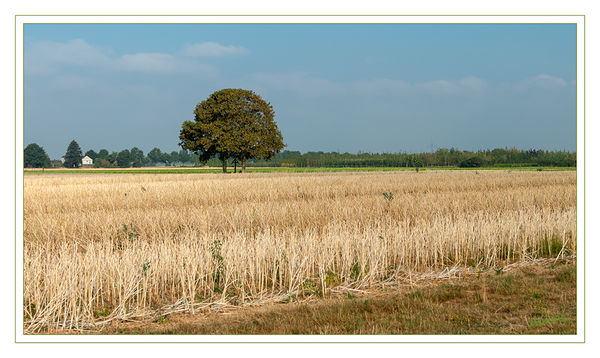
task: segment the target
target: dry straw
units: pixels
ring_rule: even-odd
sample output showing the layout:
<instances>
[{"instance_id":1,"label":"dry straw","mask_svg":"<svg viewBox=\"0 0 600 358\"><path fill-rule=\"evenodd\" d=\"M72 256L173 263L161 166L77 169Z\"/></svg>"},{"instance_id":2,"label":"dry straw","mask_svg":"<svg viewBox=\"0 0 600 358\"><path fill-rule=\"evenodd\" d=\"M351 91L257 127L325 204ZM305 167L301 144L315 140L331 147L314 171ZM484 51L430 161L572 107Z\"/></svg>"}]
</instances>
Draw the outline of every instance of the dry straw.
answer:
<instances>
[{"instance_id":1,"label":"dry straw","mask_svg":"<svg viewBox=\"0 0 600 358\"><path fill-rule=\"evenodd\" d=\"M400 279L413 272L420 273L452 267L492 267L539 257L574 255L576 246L576 176L574 172L471 172L426 171L422 172L295 174L280 173L243 175L177 174L169 175L71 174L25 175L24 292L25 331L31 333L52 329L97 329L112 321L160 315L176 311L194 312L233 305L239 306L325 294L341 287L357 289Z\"/></svg>"}]
</instances>

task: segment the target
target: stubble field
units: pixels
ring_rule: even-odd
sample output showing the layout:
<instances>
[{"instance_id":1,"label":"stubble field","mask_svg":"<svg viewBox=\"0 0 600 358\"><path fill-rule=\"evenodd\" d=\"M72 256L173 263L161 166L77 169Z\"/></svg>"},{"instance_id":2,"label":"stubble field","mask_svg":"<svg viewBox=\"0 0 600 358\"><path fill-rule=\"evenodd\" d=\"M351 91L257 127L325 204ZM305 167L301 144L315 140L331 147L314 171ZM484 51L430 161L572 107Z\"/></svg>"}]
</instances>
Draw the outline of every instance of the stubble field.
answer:
<instances>
[{"instance_id":1,"label":"stubble field","mask_svg":"<svg viewBox=\"0 0 600 358\"><path fill-rule=\"evenodd\" d=\"M473 270L493 269L509 263L543 257L573 256L576 251L576 172L445 171L403 172L305 173L256 173L241 175L185 174L26 174L24 184L24 329L28 334L58 329L100 329L110 322L147 317L161 317L163 313L217 310L229 306L245 306L325 296L332 292L359 289L398 282L414 275L439 272L452 267Z\"/></svg>"}]
</instances>

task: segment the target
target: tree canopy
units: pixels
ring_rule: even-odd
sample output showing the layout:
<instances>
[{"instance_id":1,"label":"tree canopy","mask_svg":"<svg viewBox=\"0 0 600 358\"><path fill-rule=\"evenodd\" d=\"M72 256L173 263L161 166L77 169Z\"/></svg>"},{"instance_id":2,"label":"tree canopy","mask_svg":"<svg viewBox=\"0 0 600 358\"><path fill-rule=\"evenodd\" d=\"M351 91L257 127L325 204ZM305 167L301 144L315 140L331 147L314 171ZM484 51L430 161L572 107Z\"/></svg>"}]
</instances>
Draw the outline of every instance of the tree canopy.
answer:
<instances>
[{"instance_id":1,"label":"tree canopy","mask_svg":"<svg viewBox=\"0 0 600 358\"><path fill-rule=\"evenodd\" d=\"M51 162L47 154L43 148L36 143L32 143L27 146L24 150L24 167L43 168L51 167Z\"/></svg>"},{"instance_id":2,"label":"tree canopy","mask_svg":"<svg viewBox=\"0 0 600 358\"><path fill-rule=\"evenodd\" d=\"M274 112L272 106L253 91L240 89L225 89L212 93L208 98L197 105L194 111L194 121L185 121L180 132L180 146L184 149L191 150L199 156L200 161L206 161L217 154L223 165L223 171L226 172L226 163L229 158L238 159L242 164L242 172L245 171L247 159L271 159L274 154L282 150L284 145L282 136L274 120Z\"/></svg>"},{"instance_id":3,"label":"tree canopy","mask_svg":"<svg viewBox=\"0 0 600 358\"><path fill-rule=\"evenodd\" d=\"M91 149L89 150L85 153L85 156L87 156L93 160L97 160L95 159L99 156L98 155L94 150Z\"/></svg>"},{"instance_id":4,"label":"tree canopy","mask_svg":"<svg viewBox=\"0 0 600 358\"><path fill-rule=\"evenodd\" d=\"M68 168L78 168L81 164L82 157L83 157L81 149L77 142L74 140L72 140L67 149L67 151L64 157L65 161L64 166Z\"/></svg>"},{"instance_id":5,"label":"tree canopy","mask_svg":"<svg viewBox=\"0 0 600 358\"><path fill-rule=\"evenodd\" d=\"M126 149L118 153L116 160L117 161L117 165L121 168L125 168L130 167L131 161L131 155L129 150Z\"/></svg>"}]
</instances>

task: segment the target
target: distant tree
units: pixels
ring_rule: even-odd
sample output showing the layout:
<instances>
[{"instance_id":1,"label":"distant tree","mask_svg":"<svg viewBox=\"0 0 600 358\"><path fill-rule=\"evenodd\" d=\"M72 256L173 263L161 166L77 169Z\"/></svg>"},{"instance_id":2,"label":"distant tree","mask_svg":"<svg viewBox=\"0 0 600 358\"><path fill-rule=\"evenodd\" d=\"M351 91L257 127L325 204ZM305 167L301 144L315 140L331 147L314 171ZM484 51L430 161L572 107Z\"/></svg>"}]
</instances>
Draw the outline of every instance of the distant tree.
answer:
<instances>
[{"instance_id":1,"label":"distant tree","mask_svg":"<svg viewBox=\"0 0 600 358\"><path fill-rule=\"evenodd\" d=\"M88 150L85 154L85 156L87 156L94 160L96 160L98 156L98 154L93 150L92 149Z\"/></svg>"},{"instance_id":2,"label":"distant tree","mask_svg":"<svg viewBox=\"0 0 600 358\"><path fill-rule=\"evenodd\" d=\"M162 161L162 154L159 148L153 148L147 155L148 158L151 163L157 163Z\"/></svg>"},{"instance_id":3,"label":"distant tree","mask_svg":"<svg viewBox=\"0 0 600 358\"><path fill-rule=\"evenodd\" d=\"M143 163L144 159L144 154L142 150L136 147L133 147L130 151L130 158L132 162L139 161L137 162Z\"/></svg>"},{"instance_id":4,"label":"distant tree","mask_svg":"<svg viewBox=\"0 0 600 358\"><path fill-rule=\"evenodd\" d=\"M94 167L97 168L108 168L112 166L110 162L108 160L100 158L97 158L94 162Z\"/></svg>"},{"instance_id":5,"label":"distant tree","mask_svg":"<svg viewBox=\"0 0 600 358\"><path fill-rule=\"evenodd\" d=\"M175 163L180 161L179 158L179 153L176 151L172 151L170 154L169 162L172 164L176 164Z\"/></svg>"},{"instance_id":6,"label":"distant tree","mask_svg":"<svg viewBox=\"0 0 600 358\"><path fill-rule=\"evenodd\" d=\"M246 160L255 158L271 159L274 154L282 150L284 145L282 136L274 120L274 114L272 106L258 95L252 91L240 89L223 89L212 94L204 101L197 105L194 112L195 116L194 121L185 121L180 132L180 147L194 151L202 161L206 161L213 156L217 155L222 162L223 172L227 172L227 159L232 158L241 160L243 173L246 167Z\"/></svg>"},{"instance_id":7,"label":"distant tree","mask_svg":"<svg viewBox=\"0 0 600 358\"><path fill-rule=\"evenodd\" d=\"M109 152L105 149L101 149L97 154L97 158L104 159L106 160L108 158L109 154Z\"/></svg>"},{"instance_id":8,"label":"distant tree","mask_svg":"<svg viewBox=\"0 0 600 358\"><path fill-rule=\"evenodd\" d=\"M179 151L178 156L178 161L182 163L186 163L191 161L191 157L190 153L186 150L183 149Z\"/></svg>"},{"instance_id":9,"label":"distant tree","mask_svg":"<svg viewBox=\"0 0 600 358\"><path fill-rule=\"evenodd\" d=\"M51 163L50 159L43 148L35 143L31 143L24 150L24 167L42 168L46 168L50 167Z\"/></svg>"},{"instance_id":10,"label":"distant tree","mask_svg":"<svg viewBox=\"0 0 600 358\"><path fill-rule=\"evenodd\" d=\"M165 152L166 153L161 153L160 160L160 162L164 163L165 165L169 165L167 164L171 163L171 156L170 154Z\"/></svg>"},{"instance_id":11,"label":"distant tree","mask_svg":"<svg viewBox=\"0 0 600 358\"><path fill-rule=\"evenodd\" d=\"M65 161L64 166L68 168L78 168L81 164L81 160L83 156L81 149L77 142L74 139L69 145L66 153L64 157Z\"/></svg>"},{"instance_id":12,"label":"distant tree","mask_svg":"<svg viewBox=\"0 0 600 358\"><path fill-rule=\"evenodd\" d=\"M117 165L121 168L127 168L131 166L131 158L130 151L126 149L118 153L116 161L117 161Z\"/></svg>"},{"instance_id":13,"label":"distant tree","mask_svg":"<svg viewBox=\"0 0 600 358\"><path fill-rule=\"evenodd\" d=\"M113 166L117 165L117 158L119 153L114 151L112 152L107 157L107 162L108 160L112 167Z\"/></svg>"}]
</instances>

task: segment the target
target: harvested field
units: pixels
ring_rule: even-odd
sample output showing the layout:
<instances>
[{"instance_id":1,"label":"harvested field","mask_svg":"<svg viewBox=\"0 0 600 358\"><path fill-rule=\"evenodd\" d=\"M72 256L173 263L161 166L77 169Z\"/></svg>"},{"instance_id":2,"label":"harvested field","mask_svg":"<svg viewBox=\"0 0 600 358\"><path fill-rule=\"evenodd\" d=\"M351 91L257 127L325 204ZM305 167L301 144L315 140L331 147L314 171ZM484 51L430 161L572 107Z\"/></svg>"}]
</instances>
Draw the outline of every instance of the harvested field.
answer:
<instances>
[{"instance_id":1,"label":"harvested field","mask_svg":"<svg viewBox=\"0 0 600 358\"><path fill-rule=\"evenodd\" d=\"M490 268L539 257L573 256L576 251L576 172L492 171L442 171L400 172L314 173L256 173L241 175L184 174L26 174L24 186L24 306L25 332L34 333L51 329L99 329L109 322L170 312L191 312L208 307L215 310L224 305L240 306L326 295L333 289L358 289L405 278L412 273L437 272L449 267Z\"/></svg>"}]
</instances>

